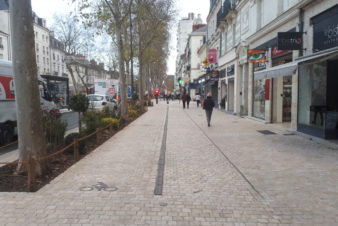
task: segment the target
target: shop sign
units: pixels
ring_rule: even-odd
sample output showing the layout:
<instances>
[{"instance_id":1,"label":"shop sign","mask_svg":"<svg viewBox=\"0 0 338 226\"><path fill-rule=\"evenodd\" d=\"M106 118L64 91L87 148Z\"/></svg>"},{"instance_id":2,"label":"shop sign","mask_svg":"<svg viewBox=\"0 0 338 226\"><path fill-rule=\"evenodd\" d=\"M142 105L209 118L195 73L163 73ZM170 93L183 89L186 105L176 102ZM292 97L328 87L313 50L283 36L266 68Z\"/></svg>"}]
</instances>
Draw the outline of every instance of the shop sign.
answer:
<instances>
[{"instance_id":1,"label":"shop sign","mask_svg":"<svg viewBox=\"0 0 338 226\"><path fill-rule=\"evenodd\" d=\"M251 63L259 63L266 62L266 51L264 50L249 49L248 52L248 62Z\"/></svg>"},{"instance_id":2,"label":"shop sign","mask_svg":"<svg viewBox=\"0 0 338 226\"><path fill-rule=\"evenodd\" d=\"M235 73L235 68L233 63L232 65L228 66L227 69L227 76L233 76Z\"/></svg>"},{"instance_id":3,"label":"shop sign","mask_svg":"<svg viewBox=\"0 0 338 226\"><path fill-rule=\"evenodd\" d=\"M273 47L271 51L271 55L273 59L274 58L285 55L291 53L291 51L287 50L280 50L276 47Z\"/></svg>"},{"instance_id":4,"label":"shop sign","mask_svg":"<svg viewBox=\"0 0 338 226\"><path fill-rule=\"evenodd\" d=\"M189 83L190 81L190 77L184 77L184 79L183 79L185 83Z\"/></svg>"},{"instance_id":5,"label":"shop sign","mask_svg":"<svg viewBox=\"0 0 338 226\"><path fill-rule=\"evenodd\" d=\"M277 39L278 50L300 50L302 49L303 39L303 33L301 32L278 32L278 41Z\"/></svg>"},{"instance_id":6,"label":"shop sign","mask_svg":"<svg viewBox=\"0 0 338 226\"><path fill-rule=\"evenodd\" d=\"M327 49L332 48L338 46L338 6L333 8L325 13L319 16L312 19L314 34L313 47L315 51L318 51Z\"/></svg>"},{"instance_id":7,"label":"shop sign","mask_svg":"<svg viewBox=\"0 0 338 226\"><path fill-rule=\"evenodd\" d=\"M209 64L213 64L217 63L217 50L215 49L209 49L208 52L208 62Z\"/></svg>"}]
</instances>

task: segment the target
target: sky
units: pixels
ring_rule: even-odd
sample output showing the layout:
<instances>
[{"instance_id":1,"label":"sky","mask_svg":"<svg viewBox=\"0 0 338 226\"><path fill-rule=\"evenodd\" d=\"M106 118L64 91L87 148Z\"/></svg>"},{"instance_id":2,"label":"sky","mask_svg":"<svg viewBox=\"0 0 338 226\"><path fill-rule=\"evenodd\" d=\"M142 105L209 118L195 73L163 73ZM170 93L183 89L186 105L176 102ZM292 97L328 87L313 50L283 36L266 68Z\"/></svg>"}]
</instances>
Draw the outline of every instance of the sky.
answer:
<instances>
[{"instance_id":1,"label":"sky","mask_svg":"<svg viewBox=\"0 0 338 226\"><path fill-rule=\"evenodd\" d=\"M175 69L176 55L177 57L176 50L176 42L177 24L179 19L183 17L187 17L189 12L195 13L195 15L200 14L204 22L206 23L206 18L208 14L209 10L209 0L176 0L176 6L178 13L178 15L172 28L170 34L171 34L170 49L170 55L168 61L168 69L167 73L172 75L175 74ZM71 0L31 0L32 4L32 8L35 13L40 17L47 19L47 26L53 25L53 15L56 13L65 13L69 12L72 8L70 4Z\"/></svg>"}]
</instances>

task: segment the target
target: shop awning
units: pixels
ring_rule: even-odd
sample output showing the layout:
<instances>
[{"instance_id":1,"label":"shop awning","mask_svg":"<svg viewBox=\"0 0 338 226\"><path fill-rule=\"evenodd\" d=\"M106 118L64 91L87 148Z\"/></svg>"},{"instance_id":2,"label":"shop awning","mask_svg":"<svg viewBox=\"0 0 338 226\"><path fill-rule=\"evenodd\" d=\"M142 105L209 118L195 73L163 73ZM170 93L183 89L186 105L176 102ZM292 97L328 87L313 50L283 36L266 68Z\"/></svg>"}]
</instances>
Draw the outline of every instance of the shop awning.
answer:
<instances>
[{"instance_id":1,"label":"shop awning","mask_svg":"<svg viewBox=\"0 0 338 226\"><path fill-rule=\"evenodd\" d=\"M259 71L254 73L254 79L257 80L273 78L287 76L292 76L292 75L297 68L298 62L297 62L294 61L289 63L274 67L265 70Z\"/></svg>"},{"instance_id":2,"label":"shop awning","mask_svg":"<svg viewBox=\"0 0 338 226\"><path fill-rule=\"evenodd\" d=\"M326 60L337 55L338 55L338 47L336 47L316 53L306 56L300 57L296 59L296 62L300 63L307 62L314 60L317 60L319 58L323 58L320 60Z\"/></svg>"}]
</instances>

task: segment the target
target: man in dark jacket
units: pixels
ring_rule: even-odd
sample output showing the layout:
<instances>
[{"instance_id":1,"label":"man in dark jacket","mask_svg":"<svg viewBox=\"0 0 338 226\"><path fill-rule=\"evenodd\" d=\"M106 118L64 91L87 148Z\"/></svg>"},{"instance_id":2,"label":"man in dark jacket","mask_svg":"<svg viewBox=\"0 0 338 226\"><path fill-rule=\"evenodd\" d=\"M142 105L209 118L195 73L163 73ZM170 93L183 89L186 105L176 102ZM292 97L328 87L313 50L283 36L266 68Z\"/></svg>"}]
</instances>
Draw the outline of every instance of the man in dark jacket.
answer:
<instances>
[{"instance_id":1,"label":"man in dark jacket","mask_svg":"<svg viewBox=\"0 0 338 226\"><path fill-rule=\"evenodd\" d=\"M207 97L206 101L205 99L203 105L203 109L205 109L207 119L208 127L210 127L210 124L212 112L215 105L214 101L212 99L211 94L208 94Z\"/></svg>"}]
</instances>

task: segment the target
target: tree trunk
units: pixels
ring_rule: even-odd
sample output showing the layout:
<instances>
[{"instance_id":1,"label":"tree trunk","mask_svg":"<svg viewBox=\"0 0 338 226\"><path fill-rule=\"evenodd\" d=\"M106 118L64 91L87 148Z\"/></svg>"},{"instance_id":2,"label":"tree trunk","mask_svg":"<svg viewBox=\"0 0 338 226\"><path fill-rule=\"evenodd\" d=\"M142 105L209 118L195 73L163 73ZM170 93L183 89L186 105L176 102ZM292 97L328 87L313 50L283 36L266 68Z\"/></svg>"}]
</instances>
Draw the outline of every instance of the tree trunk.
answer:
<instances>
[{"instance_id":1,"label":"tree trunk","mask_svg":"<svg viewBox=\"0 0 338 226\"><path fill-rule=\"evenodd\" d=\"M76 80L74 76L73 70L70 64L66 64L66 66L69 72L70 73L74 88L75 94L76 94L80 93L78 91Z\"/></svg>"},{"instance_id":2,"label":"tree trunk","mask_svg":"<svg viewBox=\"0 0 338 226\"><path fill-rule=\"evenodd\" d=\"M116 21L116 28L115 33L116 31L118 49L119 65L120 78L119 79L120 86L121 104L121 117L124 118L127 116L127 101L126 94L126 81L124 63L124 51L122 35L122 26L120 21Z\"/></svg>"},{"instance_id":3,"label":"tree trunk","mask_svg":"<svg viewBox=\"0 0 338 226\"><path fill-rule=\"evenodd\" d=\"M36 159L46 154L46 142L41 122L42 120L42 113L40 107L40 102L36 60L34 35L33 26L32 15L31 0L10 0L11 20L11 28L12 33L11 38L13 45L13 70L15 77L15 90L17 110L17 118L19 142L19 161L28 161L32 158ZM42 172L41 164L37 162L35 170L36 174L41 176Z\"/></svg>"}]
</instances>

